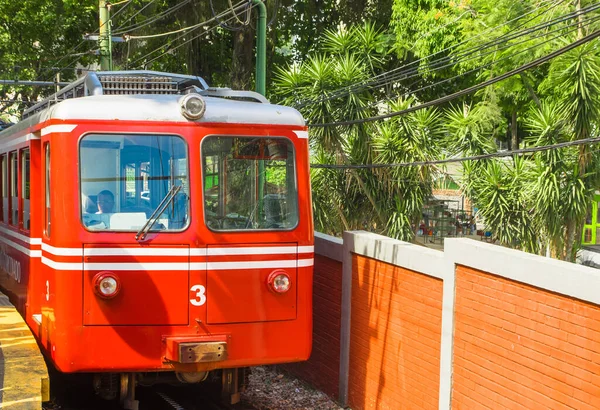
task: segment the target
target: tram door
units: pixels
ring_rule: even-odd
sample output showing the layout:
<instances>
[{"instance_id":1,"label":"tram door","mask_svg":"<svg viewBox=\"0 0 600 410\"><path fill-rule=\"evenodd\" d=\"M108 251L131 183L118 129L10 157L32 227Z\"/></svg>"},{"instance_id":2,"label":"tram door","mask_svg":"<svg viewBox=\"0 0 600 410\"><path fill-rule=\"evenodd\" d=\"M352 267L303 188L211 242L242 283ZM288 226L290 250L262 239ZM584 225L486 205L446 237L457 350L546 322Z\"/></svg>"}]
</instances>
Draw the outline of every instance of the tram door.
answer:
<instances>
[{"instance_id":1,"label":"tram door","mask_svg":"<svg viewBox=\"0 0 600 410\"><path fill-rule=\"evenodd\" d=\"M276 239L289 237L288 233L297 227L299 220L294 145L289 139L272 137L209 136L202 142L202 154L204 178L204 199L205 221L207 227L223 240L216 244L209 244L207 250L207 286L211 295L207 303L207 322L213 324L290 320L296 318L297 243ZM289 289L279 294L269 291L266 284L277 275L287 275L291 284ZM243 243L235 243L236 233L251 233Z\"/></svg>"}]
</instances>

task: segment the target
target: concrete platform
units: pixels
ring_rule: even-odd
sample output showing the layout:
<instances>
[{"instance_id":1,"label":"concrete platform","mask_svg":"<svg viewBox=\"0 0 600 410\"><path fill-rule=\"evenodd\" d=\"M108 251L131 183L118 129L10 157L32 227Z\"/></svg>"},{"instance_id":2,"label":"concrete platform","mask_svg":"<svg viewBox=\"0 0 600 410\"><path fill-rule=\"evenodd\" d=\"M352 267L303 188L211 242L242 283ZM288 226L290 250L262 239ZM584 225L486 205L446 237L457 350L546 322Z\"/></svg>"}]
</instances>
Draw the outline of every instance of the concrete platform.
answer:
<instances>
[{"instance_id":1,"label":"concrete platform","mask_svg":"<svg viewBox=\"0 0 600 410\"><path fill-rule=\"evenodd\" d=\"M42 409L42 401L49 401L49 377L45 362L31 331L21 316L10 302L7 296L0 292L0 408L14 410Z\"/></svg>"}]
</instances>

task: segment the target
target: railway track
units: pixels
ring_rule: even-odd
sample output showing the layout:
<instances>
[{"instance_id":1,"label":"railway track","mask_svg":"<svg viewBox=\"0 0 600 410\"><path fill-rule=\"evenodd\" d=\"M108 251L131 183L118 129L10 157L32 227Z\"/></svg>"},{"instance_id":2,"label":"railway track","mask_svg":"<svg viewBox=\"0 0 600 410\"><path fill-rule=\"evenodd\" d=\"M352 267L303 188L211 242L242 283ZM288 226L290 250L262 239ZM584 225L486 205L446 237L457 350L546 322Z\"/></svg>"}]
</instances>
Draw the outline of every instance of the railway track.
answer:
<instances>
[{"instance_id":1,"label":"railway track","mask_svg":"<svg viewBox=\"0 0 600 410\"><path fill-rule=\"evenodd\" d=\"M233 405L225 403L213 392L200 389L173 388L168 386L159 386L140 395L140 410L243 410L256 410L252 406L243 402Z\"/></svg>"},{"instance_id":2,"label":"railway track","mask_svg":"<svg viewBox=\"0 0 600 410\"><path fill-rule=\"evenodd\" d=\"M201 386L189 386L177 387L162 385L156 385L149 387L138 387L136 397L139 402L139 410L256 410L251 405L242 402L231 406L221 401L219 395ZM52 402L44 404L43 410L120 410L123 408L115 401L105 401L96 396L93 391L75 386L69 386L73 388L65 388L56 394Z\"/></svg>"},{"instance_id":3,"label":"railway track","mask_svg":"<svg viewBox=\"0 0 600 410\"><path fill-rule=\"evenodd\" d=\"M251 405L244 403L229 405L220 400L220 391L216 390L208 384L180 386L156 385L146 387L138 386L136 393L136 398L139 402L139 410L256 410ZM115 401L105 401L96 396L84 376L77 380L71 377L55 379L52 385L54 398L52 402L43 404L43 410L120 410L121 406Z\"/></svg>"}]
</instances>

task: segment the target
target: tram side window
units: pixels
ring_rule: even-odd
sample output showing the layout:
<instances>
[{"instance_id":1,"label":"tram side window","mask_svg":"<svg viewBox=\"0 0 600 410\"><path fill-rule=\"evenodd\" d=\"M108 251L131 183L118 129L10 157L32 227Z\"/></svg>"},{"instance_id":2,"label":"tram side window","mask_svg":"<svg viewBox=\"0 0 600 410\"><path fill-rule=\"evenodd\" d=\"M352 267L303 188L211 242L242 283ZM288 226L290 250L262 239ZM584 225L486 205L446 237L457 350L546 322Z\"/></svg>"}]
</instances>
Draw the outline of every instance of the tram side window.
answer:
<instances>
[{"instance_id":1,"label":"tram side window","mask_svg":"<svg viewBox=\"0 0 600 410\"><path fill-rule=\"evenodd\" d=\"M129 231L138 232L146 223L155 211L159 211L150 231L180 231L188 227L189 221L189 190L187 145L181 137L161 135L101 135L91 134L84 137L80 144L80 174L82 201L82 223L89 231Z\"/></svg>"},{"instance_id":2,"label":"tram side window","mask_svg":"<svg viewBox=\"0 0 600 410\"><path fill-rule=\"evenodd\" d=\"M29 149L24 149L26 150L21 151L21 184L23 203L23 209L22 213L23 219L23 229L30 230L30 154Z\"/></svg>"},{"instance_id":3,"label":"tram side window","mask_svg":"<svg viewBox=\"0 0 600 410\"><path fill-rule=\"evenodd\" d=\"M2 179L2 215L1 215L3 223L9 223L9 206L8 183L9 179L8 178L8 158L7 154L1 155L1 159L2 167L1 165Z\"/></svg>"},{"instance_id":4,"label":"tram side window","mask_svg":"<svg viewBox=\"0 0 600 410\"><path fill-rule=\"evenodd\" d=\"M298 197L296 180L294 148L292 142L284 138L259 138L215 136L206 138L202 144L202 157L203 167L205 218L207 226L214 231L261 230L292 230L298 224Z\"/></svg>"},{"instance_id":5,"label":"tram side window","mask_svg":"<svg viewBox=\"0 0 600 410\"><path fill-rule=\"evenodd\" d=\"M51 166L50 159L50 144L46 142L45 147L45 232L47 237L50 237L51 233L51 215L50 188L51 190L50 183Z\"/></svg>"},{"instance_id":6,"label":"tram side window","mask_svg":"<svg viewBox=\"0 0 600 410\"><path fill-rule=\"evenodd\" d=\"M19 168L18 163L18 157L17 152L10 152L10 185L11 207L11 224L17 226L18 224L19 212L18 187L18 172Z\"/></svg>"}]
</instances>

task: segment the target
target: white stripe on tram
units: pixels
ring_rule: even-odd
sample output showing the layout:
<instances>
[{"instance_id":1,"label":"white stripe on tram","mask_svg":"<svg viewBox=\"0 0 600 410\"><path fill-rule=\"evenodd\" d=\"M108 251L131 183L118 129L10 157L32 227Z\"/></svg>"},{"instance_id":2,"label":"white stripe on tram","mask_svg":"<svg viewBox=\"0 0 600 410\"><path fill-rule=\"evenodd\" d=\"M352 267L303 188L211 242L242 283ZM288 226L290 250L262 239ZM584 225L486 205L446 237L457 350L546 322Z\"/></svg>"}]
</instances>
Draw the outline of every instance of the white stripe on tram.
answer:
<instances>
[{"instance_id":1,"label":"white stripe on tram","mask_svg":"<svg viewBox=\"0 0 600 410\"><path fill-rule=\"evenodd\" d=\"M59 248L43 243L41 248L45 251L58 256L161 256L219 256L252 255L299 254L314 252L314 246L303 246L297 247L293 246L283 247L255 247L233 248L164 248L160 247L142 248ZM32 241L34 240L39 238L33 238Z\"/></svg>"},{"instance_id":2,"label":"white stripe on tram","mask_svg":"<svg viewBox=\"0 0 600 410\"><path fill-rule=\"evenodd\" d=\"M298 261L298 267L306 267L313 266L314 264L314 259L301 259L299 260Z\"/></svg>"},{"instance_id":3,"label":"white stripe on tram","mask_svg":"<svg viewBox=\"0 0 600 410\"><path fill-rule=\"evenodd\" d=\"M41 238L31 238L3 227L0 227L0 232L13 237L23 242L32 244L33 245L37 245L41 244Z\"/></svg>"},{"instance_id":4,"label":"white stripe on tram","mask_svg":"<svg viewBox=\"0 0 600 410\"><path fill-rule=\"evenodd\" d=\"M39 250L31 250L12 241L4 237L0 236L0 242L2 242L12 247L18 251L27 255L31 257L41 257L41 251Z\"/></svg>"},{"instance_id":5,"label":"white stripe on tram","mask_svg":"<svg viewBox=\"0 0 600 410\"><path fill-rule=\"evenodd\" d=\"M29 133L25 135L24 136L8 140L3 144L0 147L0 151L5 152L16 146L17 146L25 142L32 140L40 139L40 137L35 135L36 134Z\"/></svg>"},{"instance_id":6,"label":"white stripe on tram","mask_svg":"<svg viewBox=\"0 0 600 410\"><path fill-rule=\"evenodd\" d=\"M309 137L308 131L293 131L297 136L298 138L303 139L308 139Z\"/></svg>"},{"instance_id":7,"label":"white stripe on tram","mask_svg":"<svg viewBox=\"0 0 600 410\"><path fill-rule=\"evenodd\" d=\"M83 252L82 253L82 248L57 248L42 242L41 248L43 251L59 256L82 256Z\"/></svg>"},{"instance_id":8,"label":"white stripe on tram","mask_svg":"<svg viewBox=\"0 0 600 410\"><path fill-rule=\"evenodd\" d=\"M56 262L43 256L41 258L41 262L46 265L56 270L73 270L82 271L83 269L83 263L74 263Z\"/></svg>"},{"instance_id":9,"label":"white stripe on tram","mask_svg":"<svg viewBox=\"0 0 600 410\"><path fill-rule=\"evenodd\" d=\"M271 268L293 268L297 266L297 260L281 260L279 261L254 261L232 262L211 262L207 263L207 270L235 270L248 269Z\"/></svg>"},{"instance_id":10,"label":"white stripe on tram","mask_svg":"<svg viewBox=\"0 0 600 410\"><path fill-rule=\"evenodd\" d=\"M311 259L284 261L257 261L235 262L195 263L98 263L73 263L57 262L42 256L41 259L42 263L56 270L73 270L77 271L86 270L134 271L138 270L153 271L194 271L215 270L219 271L226 270L245 270L265 268L273 269L282 268L289 268L313 266L315 260Z\"/></svg>"},{"instance_id":11,"label":"white stripe on tram","mask_svg":"<svg viewBox=\"0 0 600 410\"><path fill-rule=\"evenodd\" d=\"M130 271L135 270L158 271L185 271L189 269L193 271L214 270L242 270L268 268L284 268L305 267L314 266L314 258L309 259L264 261L207 262L149 262L127 263L85 263L86 270L105 270ZM181 256L187 256L188 249L182 248L175 249L171 248L134 249L130 248L91 248L86 250L85 256L115 256L132 255ZM57 262L42 255L42 250L31 250L4 237L0 236L0 241L20 252L33 258L41 258L42 263L56 270L75 270L80 271L84 269L84 262ZM42 249L47 252L59 256L84 256L82 248L56 248L42 242ZM265 254L289 253L290 249L295 247L266 247L264 248L211 248L215 250L225 250L238 249L238 255L240 250L245 249L248 255L255 255L254 251L259 249L268 250ZM313 252L314 247L308 246L303 248L301 253ZM232 255L227 253L221 253L218 255ZM205 249L191 249L188 251L201 250Z\"/></svg>"},{"instance_id":12,"label":"white stripe on tram","mask_svg":"<svg viewBox=\"0 0 600 410\"><path fill-rule=\"evenodd\" d=\"M87 270L107 270L107 269L119 271L134 271L138 270L153 271L188 271L190 267L188 262L182 263L155 263L151 262L147 263L141 262L136 263L85 263L83 267Z\"/></svg>"},{"instance_id":13,"label":"white stripe on tram","mask_svg":"<svg viewBox=\"0 0 600 410\"><path fill-rule=\"evenodd\" d=\"M277 254L296 254L297 250L297 246L289 246L285 247L243 247L237 248L233 247L229 248L208 248L207 256L217 256L240 255L254 255Z\"/></svg>"},{"instance_id":14,"label":"white stripe on tram","mask_svg":"<svg viewBox=\"0 0 600 410\"><path fill-rule=\"evenodd\" d=\"M190 248L158 248L152 247L154 248L84 248L83 255L86 256L190 256Z\"/></svg>"},{"instance_id":15,"label":"white stripe on tram","mask_svg":"<svg viewBox=\"0 0 600 410\"><path fill-rule=\"evenodd\" d=\"M42 136L53 133L67 133L71 132L75 129L77 125L73 124L60 124L56 125L51 125L46 127L41 130L41 134Z\"/></svg>"}]
</instances>

